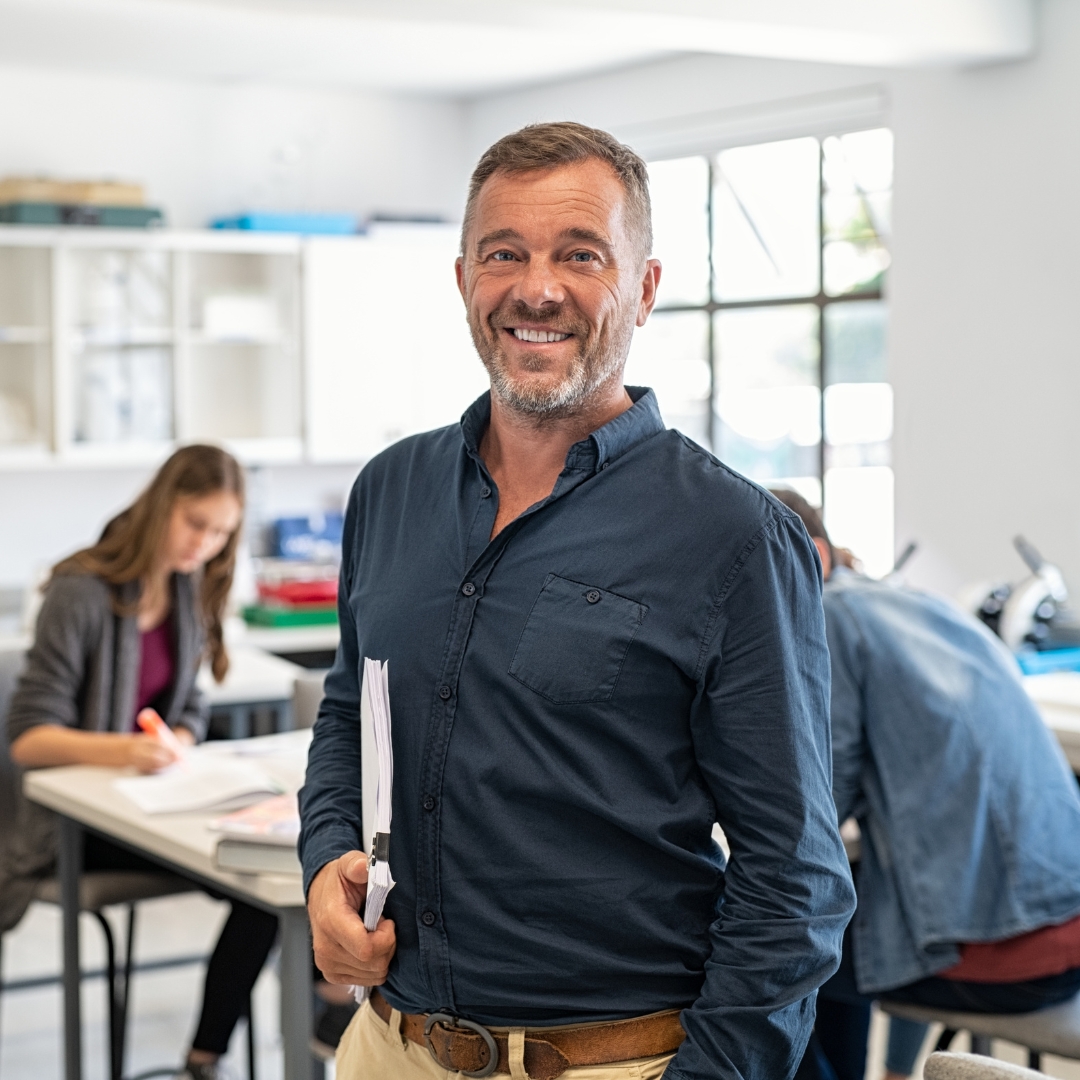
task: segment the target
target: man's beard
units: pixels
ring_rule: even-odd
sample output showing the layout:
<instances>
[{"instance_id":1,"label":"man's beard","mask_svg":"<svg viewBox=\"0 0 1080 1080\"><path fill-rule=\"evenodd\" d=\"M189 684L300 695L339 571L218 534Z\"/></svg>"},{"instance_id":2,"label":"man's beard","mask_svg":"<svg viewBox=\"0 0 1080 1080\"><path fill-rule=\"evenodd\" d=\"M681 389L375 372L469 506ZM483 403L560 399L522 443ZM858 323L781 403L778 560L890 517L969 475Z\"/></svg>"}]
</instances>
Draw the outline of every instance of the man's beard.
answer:
<instances>
[{"instance_id":1,"label":"man's beard","mask_svg":"<svg viewBox=\"0 0 1080 1080\"><path fill-rule=\"evenodd\" d=\"M490 377L492 393L517 414L540 420L552 420L577 415L601 387L619 374L625 362L633 330L632 326L613 325L590 341L590 325L585 319L565 314L562 306L537 310L519 301L502 306L490 315L486 325L481 325L470 310L469 324L475 346ZM566 376L556 384L541 385L514 380L501 341L502 328L517 323L539 323L553 330L574 335L577 350ZM526 370L543 371L547 365L538 357L534 367L527 359L521 366Z\"/></svg>"}]
</instances>

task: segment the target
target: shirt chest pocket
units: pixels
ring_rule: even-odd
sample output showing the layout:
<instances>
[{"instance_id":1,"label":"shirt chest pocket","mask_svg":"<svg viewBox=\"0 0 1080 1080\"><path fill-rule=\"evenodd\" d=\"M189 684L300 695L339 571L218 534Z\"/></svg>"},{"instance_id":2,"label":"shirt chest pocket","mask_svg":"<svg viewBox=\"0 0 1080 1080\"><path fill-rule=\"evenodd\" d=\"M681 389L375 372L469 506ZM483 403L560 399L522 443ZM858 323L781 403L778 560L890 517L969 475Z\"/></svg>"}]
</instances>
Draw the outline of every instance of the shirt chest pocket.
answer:
<instances>
[{"instance_id":1,"label":"shirt chest pocket","mask_svg":"<svg viewBox=\"0 0 1080 1080\"><path fill-rule=\"evenodd\" d=\"M614 693L628 649L648 611L645 605L606 590L550 574L530 611L508 673L529 688L559 705L609 700Z\"/></svg>"}]
</instances>

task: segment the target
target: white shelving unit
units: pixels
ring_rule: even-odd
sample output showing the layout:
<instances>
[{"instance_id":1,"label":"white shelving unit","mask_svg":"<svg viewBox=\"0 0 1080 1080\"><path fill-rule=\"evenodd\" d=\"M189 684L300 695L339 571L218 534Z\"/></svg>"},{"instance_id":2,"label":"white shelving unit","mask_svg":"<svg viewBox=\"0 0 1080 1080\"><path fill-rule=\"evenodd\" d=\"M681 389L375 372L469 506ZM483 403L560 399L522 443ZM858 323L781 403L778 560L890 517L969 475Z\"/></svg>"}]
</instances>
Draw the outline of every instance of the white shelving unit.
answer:
<instances>
[{"instance_id":1,"label":"white shelving unit","mask_svg":"<svg viewBox=\"0 0 1080 1080\"><path fill-rule=\"evenodd\" d=\"M304 450L300 334L301 243L298 237L201 232L40 228L0 227L0 467L35 463L61 465L127 465L161 460L178 442L207 439L225 444L249 462L302 460Z\"/></svg>"},{"instance_id":2,"label":"white shelving unit","mask_svg":"<svg viewBox=\"0 0 1080 1080\"><path fill-rule=\"evenodd\" d=\"M306 239L291 235L156 230L48 229L0 225L0 468L130 465L157 463L179 443L205 439L225 445L246 463L361 462L404 435L453 422L486 385L486 375L474 352L454 279L456 228L448 226L381 226L365 237Z\"/></svg>"}]
</instances>

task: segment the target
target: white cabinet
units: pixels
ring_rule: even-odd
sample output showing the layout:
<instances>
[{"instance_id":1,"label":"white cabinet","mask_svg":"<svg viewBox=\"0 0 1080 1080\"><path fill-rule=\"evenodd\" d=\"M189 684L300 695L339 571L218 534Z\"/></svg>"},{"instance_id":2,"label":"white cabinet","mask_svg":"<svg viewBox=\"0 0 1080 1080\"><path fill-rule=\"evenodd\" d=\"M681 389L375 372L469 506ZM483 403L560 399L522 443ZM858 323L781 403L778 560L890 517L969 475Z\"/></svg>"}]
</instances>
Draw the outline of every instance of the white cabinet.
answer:
<instances>
[{"instance_id":1,"label":"white cabinet","mask_svg":"<svg viewBox=\"0 0 1080 1080\"><path fill-rule=\"evenodd\" d=\"M300 345L300 241L299 237L160 230L46 229L0 226L0 466L40 462L47 464L119 464L159 460L179 441L206 439L224 443L249 462L299 460L303 457L302 359Z\"/></svg>"},{"instance_id":2,"label":"white cabinet","mask_svg":"<svg viewBox=\"0 0 1080 1080\"><path fill-rule=\"evenodd\" d=\"M465 408L487 388L487 376L473 346L454 273L458 234L456 226L377 226L367 237L308 240L304 255L305 364L307 379L308 457L319 462L364 460L404 436L457 422Z\"/></svg>"},{"instance_id":3,"label":"white cabinet","mask_svg":"<svg viewBox=\"0 0 1080 1080\"><path fill-rule=\"evenodd\" d=\"M297 236L242 233L0 227L0 466L147 463L163 459L176 444L204 439L224 444L246 462L362 462L399 437L456 422L463 411L487 386L486 374L475 352L454 277L456 226L385 225L362 237L303 239Z\"/></svg>"}]
</instances>

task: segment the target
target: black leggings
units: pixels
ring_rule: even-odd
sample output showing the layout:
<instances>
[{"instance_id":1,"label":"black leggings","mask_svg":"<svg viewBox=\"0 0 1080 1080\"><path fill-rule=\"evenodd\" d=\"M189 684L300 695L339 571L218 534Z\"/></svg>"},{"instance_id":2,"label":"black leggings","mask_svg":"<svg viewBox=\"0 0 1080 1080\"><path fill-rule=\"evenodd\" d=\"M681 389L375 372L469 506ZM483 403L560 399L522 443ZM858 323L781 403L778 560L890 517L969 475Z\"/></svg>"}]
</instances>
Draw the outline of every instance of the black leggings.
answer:
<instances>
[{"instance_id":1,"label":"black leggings","mask_svg":"<svg viewBox=\"0 0 1080 1080\"><path fill-rule=\"evenodd\" d=\"M192 1044L193 1049L224 1055L236 1022L246 1013L252 990L276 937L279 922L275 916L239 901L231 900L232 910L223 928L207 967L200 1018ZM162 867L92 834L84 834L84 869L88 871L114 870L137 871L160 871ZM205 890L216 899L224 898L209 890Z\"/></svg>"}]
</instances>

